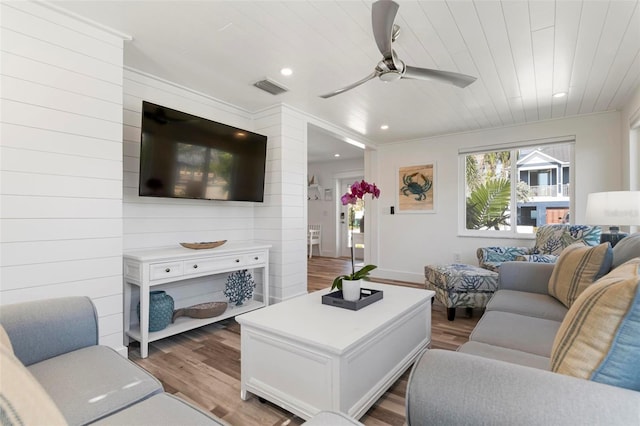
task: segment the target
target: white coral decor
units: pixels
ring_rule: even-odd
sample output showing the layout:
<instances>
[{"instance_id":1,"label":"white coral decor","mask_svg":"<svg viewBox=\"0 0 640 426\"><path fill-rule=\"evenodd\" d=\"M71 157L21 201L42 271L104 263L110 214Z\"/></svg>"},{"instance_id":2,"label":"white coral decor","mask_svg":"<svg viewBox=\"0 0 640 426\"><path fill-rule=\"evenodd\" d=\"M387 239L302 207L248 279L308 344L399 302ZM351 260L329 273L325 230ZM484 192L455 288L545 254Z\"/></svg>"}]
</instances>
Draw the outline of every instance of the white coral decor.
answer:
<instances>
[{"instance_id":1,"label":"white coral decor","mask_svg":"<svg viewBox=\"0 0 640 426\"><path fill-rule=\"evenodd\" d=\"M225 297L227 297L231 303L235 303L236 306L242 305L245 300L251 299L256 285L251 274L244 270L240 270L232 273L228 276L224 292Z\"/></svg>"}]
</instances>

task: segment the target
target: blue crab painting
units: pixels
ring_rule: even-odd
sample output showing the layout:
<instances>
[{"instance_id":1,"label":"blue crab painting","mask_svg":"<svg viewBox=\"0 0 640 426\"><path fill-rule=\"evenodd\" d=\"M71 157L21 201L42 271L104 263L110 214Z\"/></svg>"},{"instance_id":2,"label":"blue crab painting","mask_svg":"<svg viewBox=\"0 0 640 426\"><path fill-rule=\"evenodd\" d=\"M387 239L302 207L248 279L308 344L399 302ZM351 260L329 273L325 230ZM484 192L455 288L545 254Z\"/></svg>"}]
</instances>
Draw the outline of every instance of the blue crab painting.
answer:
<instances>
[{"instance_id":1,"label":"blue crab painting","mask_svg":"<svg viewBox=\"0 0 640 426\"><path fill-rule=\"evenodd\" d=\"M404 186L399 190L406 196L411 196L415 195L415 201L422 201L426 199L428 191L432 188L432 181L422 173L416 172L411 174L405 174L402 179ZM414 179L418 174L423 183L421 185L418 181L414 181Z\"/></svg>"}]
</instances>

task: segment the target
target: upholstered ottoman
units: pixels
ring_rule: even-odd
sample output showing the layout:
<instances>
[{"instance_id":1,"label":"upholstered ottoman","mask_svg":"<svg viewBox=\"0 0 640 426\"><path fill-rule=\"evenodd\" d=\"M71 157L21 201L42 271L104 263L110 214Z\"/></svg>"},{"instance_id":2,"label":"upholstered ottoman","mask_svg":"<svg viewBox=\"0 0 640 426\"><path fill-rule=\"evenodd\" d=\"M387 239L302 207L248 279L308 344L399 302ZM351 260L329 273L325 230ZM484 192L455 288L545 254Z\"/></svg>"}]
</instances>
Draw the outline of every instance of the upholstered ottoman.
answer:
<instances>
[{"instance_id":1,"label":"upholstered ottoman","mask_svg":"<svg viewBox=\"0 0 640 426\"><path fill-rule=\"evenodd\" d=\"M446 265L425 265L426 288L435 291L435 298L447 307L447 317L449 321L455 320L455 308L464 307L470 310L474 308L484 308L498 286L498 274L499 273L471 265L463 264L450 264Z\"/></svg>"}]
</instances>

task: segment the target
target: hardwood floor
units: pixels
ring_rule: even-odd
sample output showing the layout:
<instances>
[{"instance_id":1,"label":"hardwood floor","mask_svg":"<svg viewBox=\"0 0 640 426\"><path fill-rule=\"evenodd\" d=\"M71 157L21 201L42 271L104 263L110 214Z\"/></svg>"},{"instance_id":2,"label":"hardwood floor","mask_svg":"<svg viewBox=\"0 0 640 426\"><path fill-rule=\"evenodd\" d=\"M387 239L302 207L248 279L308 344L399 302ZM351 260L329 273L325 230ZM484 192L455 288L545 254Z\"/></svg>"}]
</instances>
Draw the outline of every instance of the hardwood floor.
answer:
<instances>
[{"instance_id":1,"label":"hardwood floor","mask_svg":"<svg viewBox=\"0 0 640 426\"><path fill-rule=\"evenodd\" d=\"M129 348L129 358L150 372L162 382L165 390L193 403L234 425L242 426L259 425L301 425L304 420L269 402L261 403L254 396L247 401L240 400L240 325L231 319L217 323L151 343L148 358L140 359L139 346L133 342ZM467 318L461 309L453 323L446 320L446 310L436 302L433 306L431 348L453 350L466 341L471 331L482 313L475 311L473 317ZM360 420L364 425L403 425L405 420L404 407L404 398L409 372L407 370ZM349 272L350 260L321 257L314 257L308 261L308 291L314 291L328 287L335 276ZM384 283L422 288L422 284L388 280L375 280Z\"/></svg>"}]
</instances>

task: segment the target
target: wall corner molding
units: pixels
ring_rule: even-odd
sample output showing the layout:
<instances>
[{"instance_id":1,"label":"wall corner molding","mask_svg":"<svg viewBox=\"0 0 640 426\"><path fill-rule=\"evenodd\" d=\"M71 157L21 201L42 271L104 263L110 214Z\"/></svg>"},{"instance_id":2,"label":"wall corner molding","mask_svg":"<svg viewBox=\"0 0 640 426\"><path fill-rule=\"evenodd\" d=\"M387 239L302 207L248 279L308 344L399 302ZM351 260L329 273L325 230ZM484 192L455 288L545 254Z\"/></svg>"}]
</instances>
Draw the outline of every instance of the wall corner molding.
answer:
<instances>
[{"instance_id":1,"label":"wall corner molding","mask_svg":"<svg viewBox=\"0 0 640 426\"><path fill-rule=\"evenodd\" d=\"M34 3L39 5L62 14L110 34L124 41L134 41L132 36L115 29L102 24L78 14L55 4L49 1L39 0Z\"/></svg>"}]
</instances>

